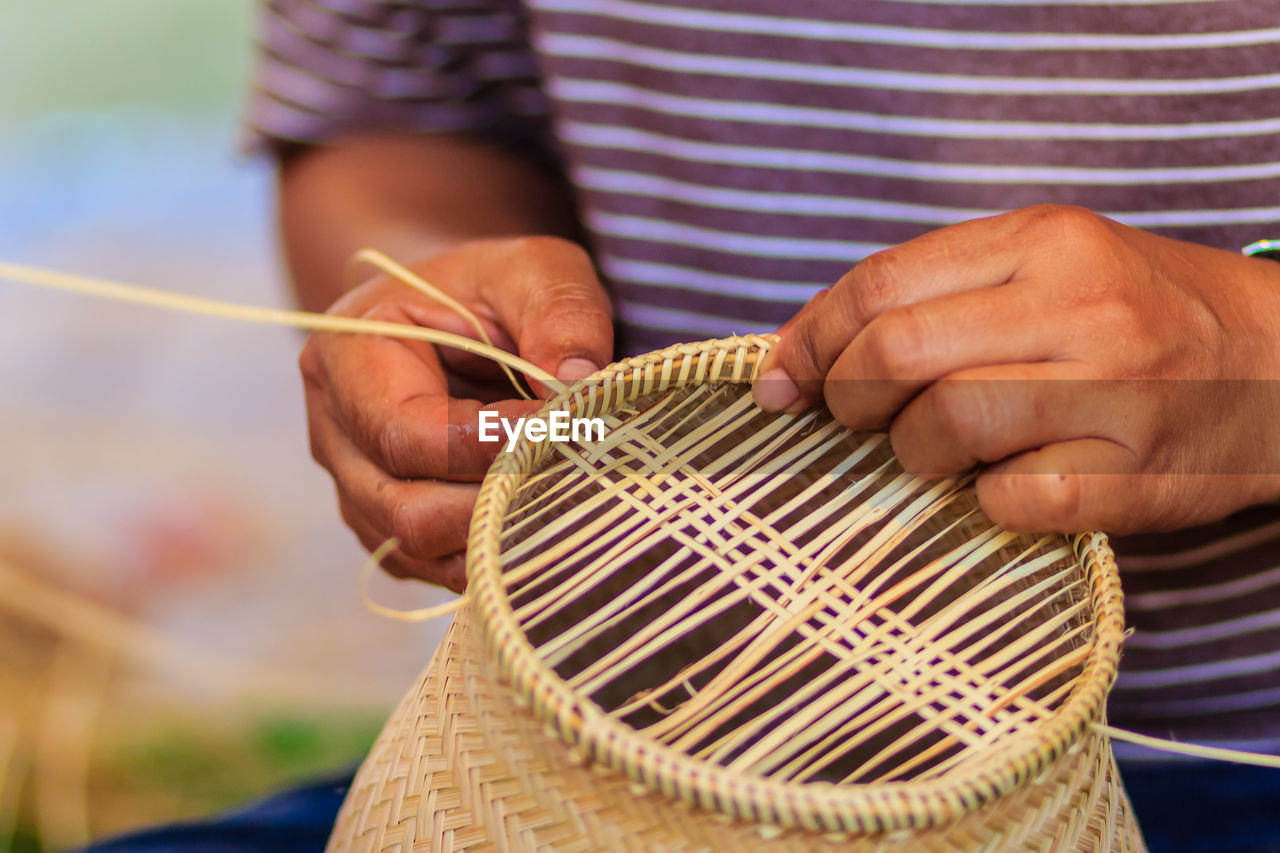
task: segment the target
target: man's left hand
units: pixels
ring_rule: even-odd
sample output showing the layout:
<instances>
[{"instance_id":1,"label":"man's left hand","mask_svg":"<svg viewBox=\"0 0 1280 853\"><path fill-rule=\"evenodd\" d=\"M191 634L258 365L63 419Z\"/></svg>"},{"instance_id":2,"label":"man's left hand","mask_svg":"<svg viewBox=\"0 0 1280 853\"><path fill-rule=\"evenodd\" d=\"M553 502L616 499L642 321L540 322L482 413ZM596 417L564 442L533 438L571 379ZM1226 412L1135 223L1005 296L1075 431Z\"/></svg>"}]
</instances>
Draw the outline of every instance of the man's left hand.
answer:
<instances>
[{"instance_id":1,"label":"man's left hand","mask_svg":"<svg viewBox=\"0 0 1280 853\"><path fill-rule=\"evenodd\" d=\"M1117 533L1182 527L1216 520L1240 508L1280 498L1280 317L1280 264L1149 234L1075 207L1038 206L943 228L867 258L780 329L783 339L764 361L755 387L756 401L769 410L796 410L824 400L838 421L856 429L889 429L895 453L907 470L924 475L950 474L985 464L976 488L987 514L1012 529L1073 531L1100 528Z\"/></svg>"}]
</instances>

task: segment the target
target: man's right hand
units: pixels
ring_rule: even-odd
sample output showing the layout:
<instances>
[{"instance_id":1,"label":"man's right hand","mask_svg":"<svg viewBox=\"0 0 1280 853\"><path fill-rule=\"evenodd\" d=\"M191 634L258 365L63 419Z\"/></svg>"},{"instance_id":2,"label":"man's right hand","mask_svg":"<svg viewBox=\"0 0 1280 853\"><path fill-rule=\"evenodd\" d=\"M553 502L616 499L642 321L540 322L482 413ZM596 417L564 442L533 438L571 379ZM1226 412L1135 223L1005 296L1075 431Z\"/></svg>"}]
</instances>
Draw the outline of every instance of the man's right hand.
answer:
<instances>
[{"instance_id":1,"label":"man's right hand","mask_svg":"<svg viewBox=\"0 0 1280 853\"><path fill-rule=\"evenodd\" d=\"M299 359L305 386L312 456L334 477L342 515L364 546L372 550L395 536L401 547L384 561L385 568L396 577L416 577L460 592L465 585L465 548L478 482L503 444L478 442L478 413L483 407L513 418L531 413L539 404L516 399L509 383L492 363L474 356L420 342L374 336L316 333L309 339ZM524 237L473 241L414 265L412 271L466 305L478 316L494 342L566 381L577 380L611 361L613 334L609 300L585 251L572 242L554 237ZM381 276L349 292L328 310L332 314L420 325L475 337L474 328L460 316L403 283Z\"/></svg>"}]
</instances>

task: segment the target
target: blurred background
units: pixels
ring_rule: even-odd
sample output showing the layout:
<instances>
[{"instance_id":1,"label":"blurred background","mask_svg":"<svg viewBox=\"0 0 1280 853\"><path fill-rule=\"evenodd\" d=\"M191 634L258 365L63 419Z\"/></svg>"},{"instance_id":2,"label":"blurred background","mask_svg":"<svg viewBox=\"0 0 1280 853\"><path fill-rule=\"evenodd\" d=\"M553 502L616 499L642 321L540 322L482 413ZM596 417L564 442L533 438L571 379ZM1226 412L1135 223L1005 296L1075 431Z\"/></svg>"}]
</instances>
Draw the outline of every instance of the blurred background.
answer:
<instances>
[{"instance_id":1,"label":"blurred background","mask_svg":"<svg viewBox=\"0 0 1280 853\"><path fill-rule=\"evenodd\" d=\"M444 626L386 621L361 607L354 580L365 555L339 521L328 477L309 460L296 358L301 333L186 317L0 283L0 851L61 850L137 826L204 814L358 762L393 705L428 659ZM249 0L0 0L0 259L257 304L288 304L273 237L271 164L242 154L239 121L253 59L254 4ZM411 608L444 599L443 593L378 577L371 593L382 603Z\"/></svg>"}]
</instances>

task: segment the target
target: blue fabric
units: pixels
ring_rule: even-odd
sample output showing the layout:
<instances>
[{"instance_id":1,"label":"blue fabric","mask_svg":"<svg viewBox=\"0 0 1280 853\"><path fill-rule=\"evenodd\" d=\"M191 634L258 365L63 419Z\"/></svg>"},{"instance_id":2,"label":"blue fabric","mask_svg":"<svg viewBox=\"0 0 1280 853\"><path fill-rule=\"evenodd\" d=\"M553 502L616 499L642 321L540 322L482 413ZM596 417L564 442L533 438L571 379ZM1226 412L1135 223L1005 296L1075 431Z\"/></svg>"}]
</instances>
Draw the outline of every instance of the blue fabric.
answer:
<instances>
[{"instance_id":1,"label":"blue fabric","mask_svg":"<svg viewBox=\"0 0 1280 853\"><path fill-rule=\"evenodd\" d=\"M1151 853L1280 853L1280 770L1225 764L1185 763L1121 763L1121 774ZM84 853L321 853L350 781L350 774L277 795L242 810L204 821L175 825L123 837L91 847Z\"/></svg>"},{"instance_id":2,"label":"blue fabric","mask_svg":"<svg viewBox=\"0 0 1280 853\"><path fill-rule=\"evenodd\" d=\"M1280 853L1280 770L1223 763L1179 762L1155 763L1121 762L1121 776L1151 853Z\"/></svg>"},{"instance_id":3,"label":"blue fabric","mask_svg":"<svg viewBox=\"0 0 1280 853\"><path fill-rule=\"evenodd\" d=\"M351 780L352 773L348 771L341 775L279 794L242 809L205 820L171 825L124 836L90 846L84 853L321 853Z\"/></svg>"}]
</instances>

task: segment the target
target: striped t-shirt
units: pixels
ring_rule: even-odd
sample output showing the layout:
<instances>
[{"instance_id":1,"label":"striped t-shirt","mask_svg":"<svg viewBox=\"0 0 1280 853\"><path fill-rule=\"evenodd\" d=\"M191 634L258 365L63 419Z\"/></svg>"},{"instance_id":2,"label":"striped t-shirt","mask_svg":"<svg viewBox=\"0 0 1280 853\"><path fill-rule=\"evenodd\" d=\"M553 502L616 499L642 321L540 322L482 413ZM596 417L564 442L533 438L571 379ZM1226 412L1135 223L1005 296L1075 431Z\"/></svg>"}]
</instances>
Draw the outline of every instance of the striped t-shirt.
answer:
<instances>
[{"instance_id":1,"label":"striped t-shirt","mask_svg":"<svg viewBox=\"0 0 1280 853\"><path fill-rule=\"evenodd\" d=\"M367 128L465 133L559 160L575 189L595 257L616 301L620 347L627 354L732 333L772 330L867 254L950 223L1043 202L1072 203L1168 236L1233 250L1276 229L1280 204L1280 0L1057 0L785 0L271 0L264 10L261 58L250 122L262 138L317 143ZM1260 507L1218 524L1170 535L1133 537L1117 543L1132 627L1110 709L1113 723L1161 734L1280 751L1280 511Z\"/></svg>"}]
</instances>

